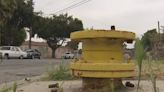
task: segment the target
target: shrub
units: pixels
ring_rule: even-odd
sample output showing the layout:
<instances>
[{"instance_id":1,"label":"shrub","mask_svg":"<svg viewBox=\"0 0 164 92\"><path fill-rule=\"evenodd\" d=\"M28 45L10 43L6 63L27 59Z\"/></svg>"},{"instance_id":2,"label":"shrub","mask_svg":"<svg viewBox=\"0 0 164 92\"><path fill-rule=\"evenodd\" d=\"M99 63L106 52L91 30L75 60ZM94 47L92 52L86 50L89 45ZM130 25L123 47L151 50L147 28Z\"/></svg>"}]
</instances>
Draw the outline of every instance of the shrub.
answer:
<instances>
[{"instance_id":1,"label":"shrub","mask_svg":"<svg viewBox=\"0 0 164 92\"><path fill-rule=\"evenodd\" d=\"M44 79L43 77L43 80L69 80L73 79L72 75L70 74L68 66L63 64L62 62L60 65L55 67L53 66L51 66L48 68L47 75Z\"/></svg>"}]
</instances>

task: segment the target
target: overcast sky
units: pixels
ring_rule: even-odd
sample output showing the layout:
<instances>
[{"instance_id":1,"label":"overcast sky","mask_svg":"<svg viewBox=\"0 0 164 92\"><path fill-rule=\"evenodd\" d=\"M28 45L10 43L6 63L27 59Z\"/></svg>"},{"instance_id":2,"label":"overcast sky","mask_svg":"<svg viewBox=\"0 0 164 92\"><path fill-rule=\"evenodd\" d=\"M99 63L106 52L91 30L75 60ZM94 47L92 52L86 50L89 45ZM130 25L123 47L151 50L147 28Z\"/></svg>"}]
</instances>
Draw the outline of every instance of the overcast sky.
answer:
<instances>
[{"instance_id":1,"label":"overcast sky","mask_svg":"<svg viewBox=\"0 0 164 92\"><path fill-rule=\"evenodd\" d=\"M61 12L61 13L65 13L67 12L68 14L78 18L82 20L84 25L84 28L90 28L92 27L96 29L110 29L110 27L111 25L115 25L117 29L123 30L132 31L139 35L143 34L145 32L149 29L156 28L157 26L157 21L159 20L162 26L163 23L164 25L164 0L92 0L82 5L68 11ZM35 10L36 11L41 11L46 15L53 14L59 10L63 9L70 6L70 5L78 2L83 0L34 0L35 6L34 4Z\"/></svg>"}]
</instances>

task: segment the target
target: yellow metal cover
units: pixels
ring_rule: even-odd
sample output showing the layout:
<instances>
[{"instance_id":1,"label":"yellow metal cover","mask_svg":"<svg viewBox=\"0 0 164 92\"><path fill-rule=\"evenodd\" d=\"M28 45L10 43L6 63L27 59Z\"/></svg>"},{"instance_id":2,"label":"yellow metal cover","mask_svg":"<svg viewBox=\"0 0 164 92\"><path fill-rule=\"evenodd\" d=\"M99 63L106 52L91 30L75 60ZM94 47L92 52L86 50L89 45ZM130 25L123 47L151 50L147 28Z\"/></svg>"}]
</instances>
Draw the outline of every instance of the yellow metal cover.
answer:
<instances>
[{"instance_id":1,"label":"yellow metal cover","mask_svg":"<svg viewBox=\"0 0 164 92\"><path fill-rule=\"evenodd\" d=\"M131 32L123 31L114 30L116 31L106 30L93 30L95 31L91 30L83 30L85 31L80 31L71 33L71 39L80 39L95 38L115 38L129 40L130 39L131 40L135 39L135 33Z\"/></svg>"},{"instance_id":2,"label":"yellow metal cover","mask_svg":"<svg viewBox=\"0 0 164 92\"><path fill-rule=\"evenodd\" d=\"M130 40L134 40L135 38L135 33L131 32L123 31L99 30L93 30L89 31L85 30L87 31L83 31L75 32L71 33L71 39L76 40L81 40L83 44L82 49L82 58L78 61L71 63L70 68L71 66L72 73L74 76L83 77L103 78L119 78L130 77L134 76L134 71L135 67L134 63L130 62L129 61L125 62L124 57L123 45L124 41Z\"/></svg>"}]
</instances>

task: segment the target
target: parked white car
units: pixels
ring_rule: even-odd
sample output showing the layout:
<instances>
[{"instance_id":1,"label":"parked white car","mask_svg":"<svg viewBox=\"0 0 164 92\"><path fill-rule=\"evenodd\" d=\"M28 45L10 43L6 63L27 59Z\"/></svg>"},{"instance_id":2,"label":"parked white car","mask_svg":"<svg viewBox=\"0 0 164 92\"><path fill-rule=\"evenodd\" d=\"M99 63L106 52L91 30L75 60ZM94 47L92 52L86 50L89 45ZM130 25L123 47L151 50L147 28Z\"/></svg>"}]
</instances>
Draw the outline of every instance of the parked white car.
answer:
<instances>
[{"instance_id":1,"label":"parked white car","mask_svg":"<svg viewBox=\"0 0 164 92\"><path fill-rule=\"evenodd\" d=\"M13 58L17 58L22 59L27 57L27 53L21 50L20 47L12 46L1 46L0 49L0 54L2 58L6 59Z\"/></svg>"},{"instance_id":2,"label":"parked white car","mask_svg":"<svg viewBox=\"0 0 164 92\"><path fill-rule=\"evenodd\" d=\"M73 59L74 58L74 54L67 52L68 53L64 53L62 57L66 59Z\"/></svg>"}]
</instances>

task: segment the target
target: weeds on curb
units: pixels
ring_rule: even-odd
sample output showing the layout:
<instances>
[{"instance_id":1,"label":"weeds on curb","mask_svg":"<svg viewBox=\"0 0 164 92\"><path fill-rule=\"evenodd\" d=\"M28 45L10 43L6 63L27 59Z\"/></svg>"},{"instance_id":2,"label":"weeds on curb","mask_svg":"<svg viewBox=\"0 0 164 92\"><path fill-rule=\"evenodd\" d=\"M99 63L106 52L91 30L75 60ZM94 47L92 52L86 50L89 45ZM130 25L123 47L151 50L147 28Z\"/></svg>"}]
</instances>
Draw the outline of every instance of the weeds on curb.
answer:
<instances>
[{"instance_id":1,"label":"weeds on curb","mask_svg":"<svg viewBox=\"0 0 164 92\"><path fill-rule=\"evenodd\" d=\"M146 51L143 49L142 43L140 39L136 39L135 49L135 53L138 67L138 72L139 70L138 77L137 92L141 91L144 92L141 88L140 85L141 75L142 65L145 54ZM159 92L159 90L156 85L156 80L157 76L154 72L152 64L152 60L150 59L150 55L148 55L146 59L147 59L148 71L148 77L151 82L152 86L153 90L152 88L153 92Z\"/></svg>"},{"instance_id":2,"label":"weeds on curb","mask_svg":"<svg viewBox=\"0 0 164 92\"><path fill-rule=\"evenodd\" d=\"M59 87L57 92L63 92L63 87L62 87L64 83L64 80L59 86Z\"/></svg>"},{"instance_id":3,"label":"weeds on curb","mask_svg":"<svg viewBox=\"0 0 164 92\"><path fill-rule=\"evenodd\" d=\"M9 92L9 89L7 87L3 87L0 91L1 92Z\"/></svg>"},{"instance_id":4,"label":"weeds on curb","mask_svg":"<svg viewBox=\"0 0 164 92\"><path fill-rule=\"evenodd\" d=\"M141 77L142 63L144 57L145 51L144 53L144 48L143 47L140 39L138 38L136 39L135 48L135 56L137 61L138 69L139 73L138 71L138 81L137 88L137 92L139 92L140 84Z\"/></svg>"},{"instance_id":5,"label":"weeds on curb","mask_svg":"<svg viewBox=\"0 0 164 92\"><path fill-rule=\"evenodd\" d=\"M17 88L17 84L16 81L13 85L13 87L11 88L8 88L7 85L5 86L1 89L0 88L0 92L11 92L10 90L12 89L12 92L15 92L16 92Z\"/></svg>"},{"instance_id":6,"label":"weeds on curb","mask_svg":"<svg viewBox=\"0 0 164 92\"><path fill-rule=\"evenodd\" d=\"M149 77L150 82L151 81L153 89L153 92L159 92L159 90L156 85L156 80L157 76L154 72L152 68L152 60L149 59L149 55L147 61L148 61L148 65Z\"/></svg>"},{"instance_id":7,"label":"weeds on curb","mask_svg":"<svg viewBox=\"0 0 164 92\"><path fill-rule=\"evenodd\" d=\"M60 65L55 67L56 66L50 66L48 69L46 76L43 78L41 79L44 80L54 80L52 81L59 80L72 80L73 78L69 71L68 65L64 65L63 61L62 63L61 61Z\"/></svg>"},{"instance_id":8,"label":"weeds on curb","mask_svg":"<svg viewBox=\"0 0 164 92\"><path fill-rule=\"evenodd\" d=\"M110 82L111 92L115 92L115 88L114 81L113 79L111 83Z\"/></svg>"},{"instance_id":9,"label":"weeds on curb","mask_svg":"<svg viewBox=\"0 0 164 92\"><path fill-rule=\"evenodd\" d=\"M13 85L13 89L12 87L13 92L16 92L17 88L17 84L16 81Z\"/></svg>"}]
</instances>

